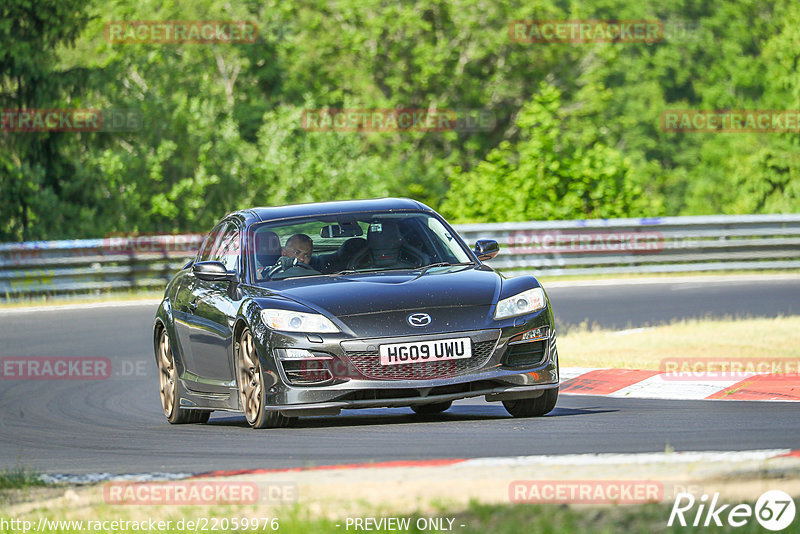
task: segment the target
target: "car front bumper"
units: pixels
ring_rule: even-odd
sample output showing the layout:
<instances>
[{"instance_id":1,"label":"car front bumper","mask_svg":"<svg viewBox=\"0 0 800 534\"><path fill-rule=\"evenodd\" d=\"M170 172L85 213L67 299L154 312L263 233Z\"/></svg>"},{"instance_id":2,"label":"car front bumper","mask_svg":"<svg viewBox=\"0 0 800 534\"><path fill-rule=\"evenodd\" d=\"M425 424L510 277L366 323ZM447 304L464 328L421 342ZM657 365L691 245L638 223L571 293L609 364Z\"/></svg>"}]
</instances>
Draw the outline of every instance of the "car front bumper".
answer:
<instances>
[{"instance_id":1,"label":"car front bumper","mask_svg":"<svg viewBox=\"0 0 800 534\"><path fill-rule=\"evenodd\" d=\"M545 390L558 388L559 380L558 357L551 312L549 308L525 318L517 318L490 329L368 339L336 338L313 342L305 336L295 336L263 330L259 332L265 351L274 354L264 362L273 381L268 386L265 410L283 412L290 416L333 414L343 409L406 406L450 401L483 395L489 402L541 396ZM468 336L473 340L473 347L491 346L489 353L478 355L482 360L471 365L460 362L442 376L429 377L423 372L400 379L386 379L369 375L381 372L381 367L373 362L365 366L365 353L376 359L379 344L453 338ZM290 378L285 365L287 361L275 357L273 347L302 348L324 356L333 377L326 382L313 385L299 385ZM542 343L543 353L539 360L510 366L512 349L517 350L525 343L520 341L521 335L543 328L548 334L528 343ZM407 370L419 364L407 364Z\"/></svg>"}]
</instances>

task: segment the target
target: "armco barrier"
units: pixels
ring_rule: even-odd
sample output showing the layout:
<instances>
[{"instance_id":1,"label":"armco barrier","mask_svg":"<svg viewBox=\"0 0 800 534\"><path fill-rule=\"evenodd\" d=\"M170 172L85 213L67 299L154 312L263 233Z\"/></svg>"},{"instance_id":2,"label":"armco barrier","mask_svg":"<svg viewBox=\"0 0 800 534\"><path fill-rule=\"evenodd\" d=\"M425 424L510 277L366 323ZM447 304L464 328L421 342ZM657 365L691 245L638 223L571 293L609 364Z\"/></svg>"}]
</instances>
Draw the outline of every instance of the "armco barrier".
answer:
<instances>
[{"instance_id":1,"label":"armco barrier","mask_svg":"<svg viewBox=\"0 0 800 534\"><path fill-rule=\"evenodd\" d=\"M501 244L501 254L488 264L510 276L529 273L546 276L627 273L688 272L749 269L800 269L800 214L782 215L712 216L525 222L457 225L456 229L471 247L478 238L495 239ZM30 294L49 294L121 289L162 288L173 273L194 255L202 240L203 235L124 236L99 239L15 243L0 244L0 298L12 298Z\"/></svg>"},{"instance_id":2,"label":"armco barrier","mask_svg":"<svg viewBox=\"0 0 800 534\"><path fill-rule=\"evenodd\" d=\"M101 291L125 289L162 289L173 273L187 263L188 259L196 254L204 236L199 234L187 235L115 236L99 239L49 241L0 244L0 298L18 297L27 294L48 294Z\"/></svg>"},{"instance_id":3,"label":"armco barrier","mask_svg":"<svg viewBox=\"0 0 800 534\"><path fill-rule=\"evenodd\" d=\"M495 239L501 244L501 254L489 264L509 275L528 273L547 276L627 273L659 273L754 269L800 269L800 214L781 215L698 216L651 218L605 219L458 225L457 230L469 245L479 238Z\"/></svg>"}]
</instances>

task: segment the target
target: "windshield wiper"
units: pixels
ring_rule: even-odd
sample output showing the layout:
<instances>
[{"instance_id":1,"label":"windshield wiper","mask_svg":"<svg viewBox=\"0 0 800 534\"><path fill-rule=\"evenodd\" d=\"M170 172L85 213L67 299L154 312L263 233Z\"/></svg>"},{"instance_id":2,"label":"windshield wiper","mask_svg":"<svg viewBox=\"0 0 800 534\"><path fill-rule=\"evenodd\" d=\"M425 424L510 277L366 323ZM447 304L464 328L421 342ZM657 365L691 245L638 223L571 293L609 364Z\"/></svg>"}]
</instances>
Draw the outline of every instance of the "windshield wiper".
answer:
<instances>
[{"instance_id":1,"label":"windshield wiper","mask_svg":"<svg viewBox=\"0 0 800 534\"><path fill-rule=\"evenodd\" d=\"M420 268L422 269L421 274L425 274L429 269L437 267L460 266L473 265L473 263L469 262L452 263L444 261L440 262L436 262Z\"/></svg>"},{"instance_id":2,"label":"windshield wiper","mask_svg":"<svg viewBox=\"0 0 800 534\"><path fill-rule=\"evenodd\" d=\"M332 274L329 276L336 276L352 274L356 274L362 271L360 271L353 269L345 269Z\"/></svg>"}]
</instances>

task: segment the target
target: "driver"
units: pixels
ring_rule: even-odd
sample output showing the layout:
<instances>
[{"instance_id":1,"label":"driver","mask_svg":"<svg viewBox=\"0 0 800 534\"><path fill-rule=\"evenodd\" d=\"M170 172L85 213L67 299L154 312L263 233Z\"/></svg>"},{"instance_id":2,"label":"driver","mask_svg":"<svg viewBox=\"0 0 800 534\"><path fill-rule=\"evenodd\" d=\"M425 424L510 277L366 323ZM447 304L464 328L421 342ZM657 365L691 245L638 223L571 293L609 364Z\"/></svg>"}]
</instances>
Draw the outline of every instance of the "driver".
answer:
<instances>
[{"instance_id":1,"label":"driver","mask_svg":"<svg viewBox=\"0 0 800 534\"><path fill-rule=\"evenodd\" d=\"M281 256L273 267L265 274L268 279L279 279L297 276L304 276L318 274L322 274L311 266L310 263L313 250L313 241L307 234L294 234L287 241L282 249Z\"/></svg>"},{"instance_id":2,"label":"driver","mask_svg":"<svg viewBox=\"0 0 800 534\"><path fill-rule=\"evenodd\" d=\"M308 235L299 233L291 236L287 241L282 251L281 257L288 257L297 258L298 261L308 265L310 264L313 250L313 241Z\"/></svg>"}]
</instances>

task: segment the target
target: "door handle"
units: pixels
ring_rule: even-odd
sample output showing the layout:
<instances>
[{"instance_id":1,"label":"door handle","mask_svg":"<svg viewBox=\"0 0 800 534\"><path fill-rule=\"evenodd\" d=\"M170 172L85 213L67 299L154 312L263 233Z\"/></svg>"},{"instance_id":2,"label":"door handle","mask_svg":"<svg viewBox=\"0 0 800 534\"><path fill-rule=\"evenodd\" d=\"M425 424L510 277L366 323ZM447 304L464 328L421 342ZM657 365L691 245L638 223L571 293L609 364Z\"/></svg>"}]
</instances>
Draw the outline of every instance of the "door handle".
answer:
<instances>
[{"instance_id":1,"label":"door handle","mask_svg":"<svg viewBox=\"0 0 800 534\"><path fill-rule=\"evenodd\" d=\"M187 307L190 312L193 313L195 312L198 306L197 299L194 299L187 304Z\"/></svg>"}]
</instances>

